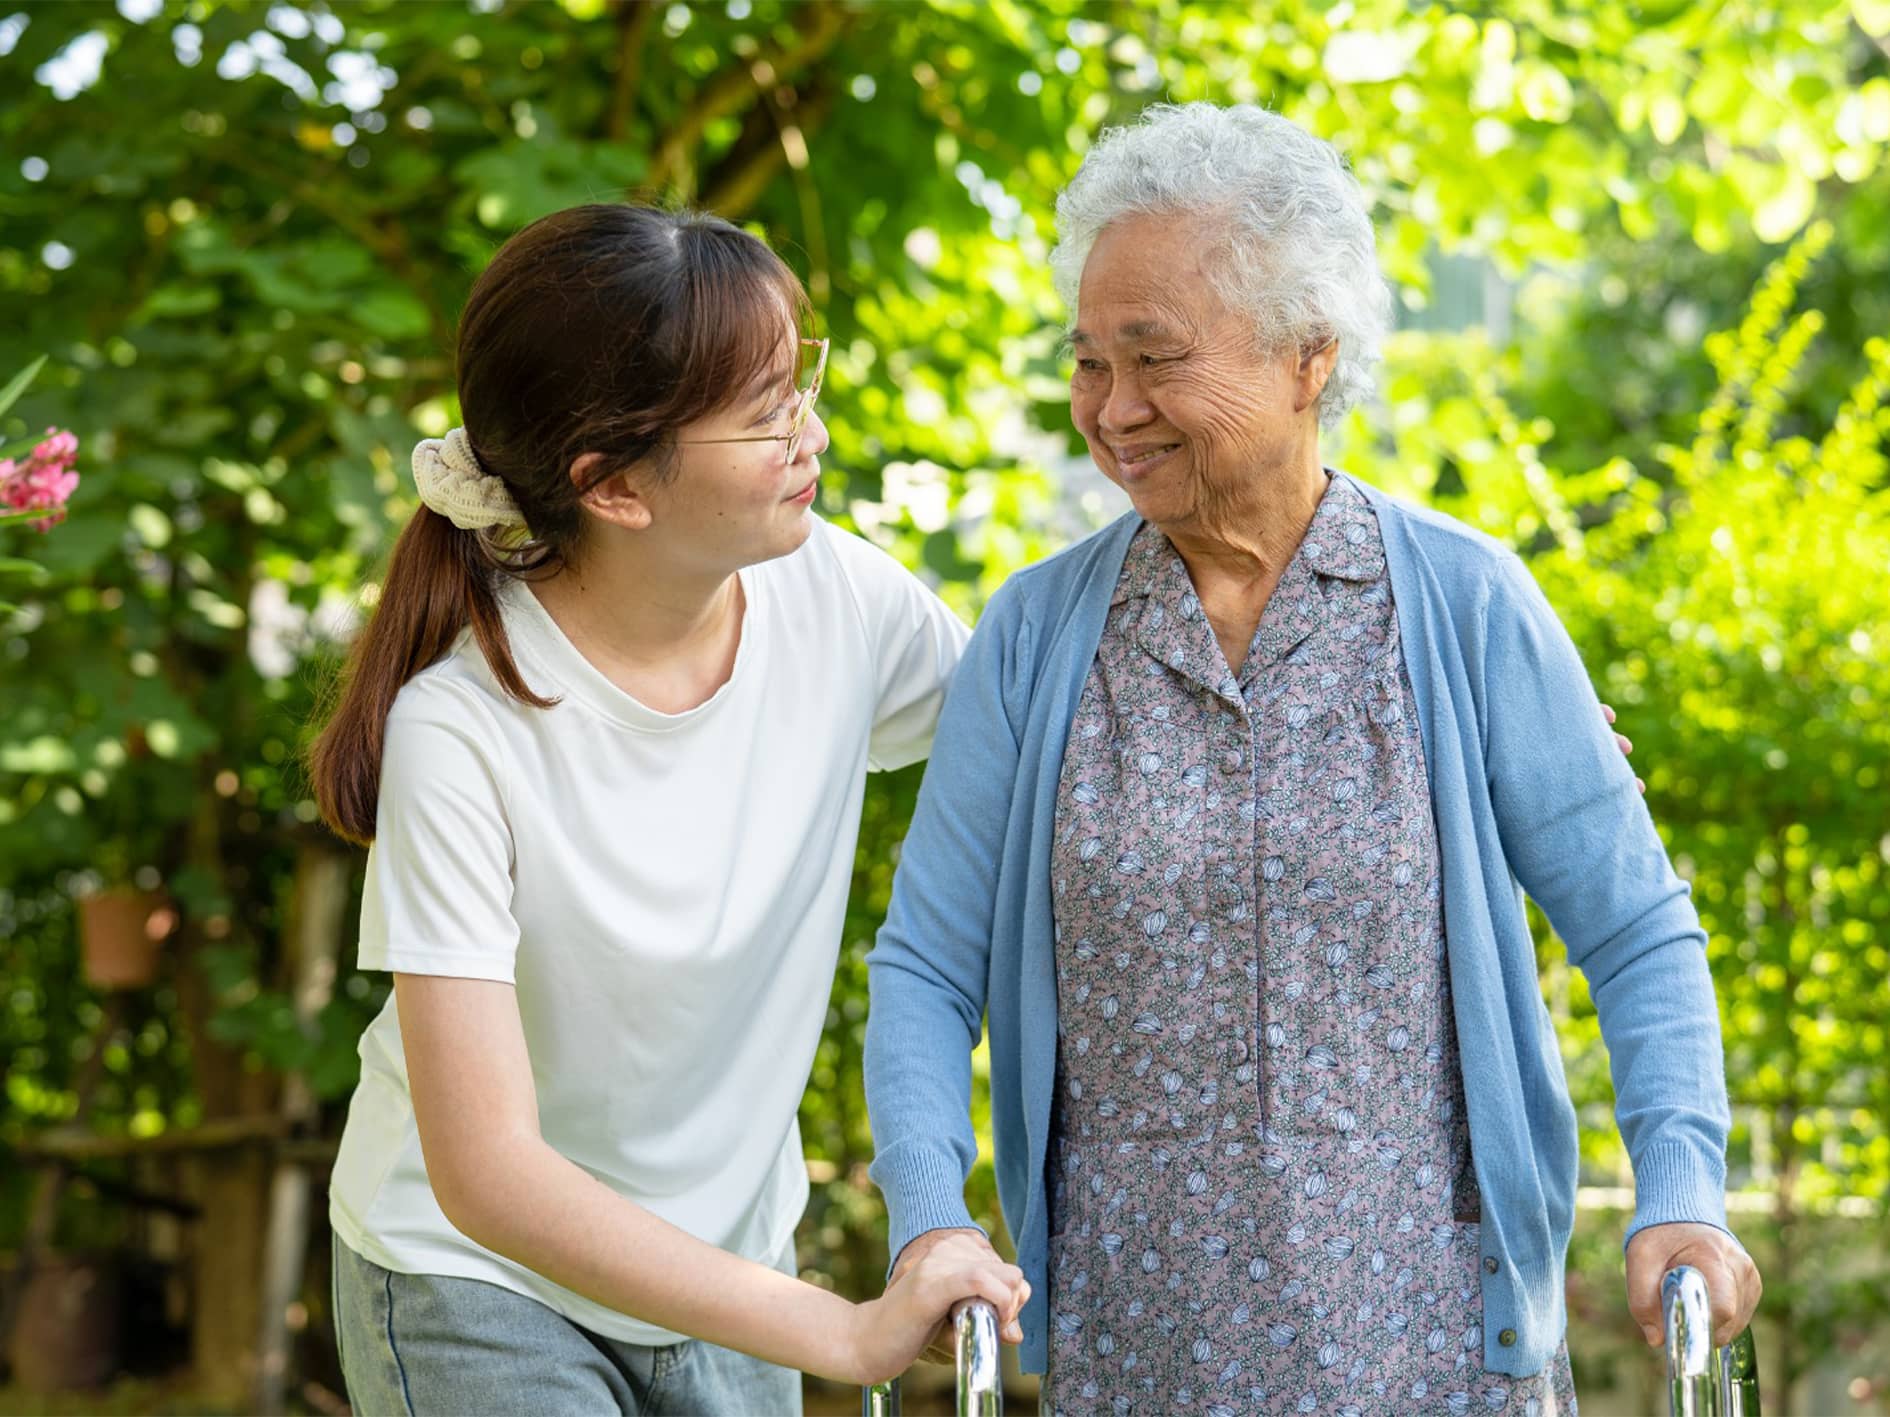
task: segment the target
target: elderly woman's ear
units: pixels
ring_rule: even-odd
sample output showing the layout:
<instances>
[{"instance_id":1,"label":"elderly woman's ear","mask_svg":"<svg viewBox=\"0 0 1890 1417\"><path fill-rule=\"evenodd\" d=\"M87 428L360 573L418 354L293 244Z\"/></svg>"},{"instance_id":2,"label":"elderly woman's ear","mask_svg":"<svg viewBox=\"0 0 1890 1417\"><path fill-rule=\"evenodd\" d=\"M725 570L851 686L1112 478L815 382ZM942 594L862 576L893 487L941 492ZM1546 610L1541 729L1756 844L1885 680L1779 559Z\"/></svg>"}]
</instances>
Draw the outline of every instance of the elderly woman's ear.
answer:
<instances>
[{"instance_id":1,"label":"elderly woman's ear","mask_svg":"<svg viewBox=\"0 0 1890 1417\"><path fill-rule=\"evenodd\" d=\"M1299 413L1316 404L1337 363L1339 355L1339 340L1336 335L1317 348L1301 353L1295 373L1296 387L1294 410Z\"/></svg>"}]
</instances>

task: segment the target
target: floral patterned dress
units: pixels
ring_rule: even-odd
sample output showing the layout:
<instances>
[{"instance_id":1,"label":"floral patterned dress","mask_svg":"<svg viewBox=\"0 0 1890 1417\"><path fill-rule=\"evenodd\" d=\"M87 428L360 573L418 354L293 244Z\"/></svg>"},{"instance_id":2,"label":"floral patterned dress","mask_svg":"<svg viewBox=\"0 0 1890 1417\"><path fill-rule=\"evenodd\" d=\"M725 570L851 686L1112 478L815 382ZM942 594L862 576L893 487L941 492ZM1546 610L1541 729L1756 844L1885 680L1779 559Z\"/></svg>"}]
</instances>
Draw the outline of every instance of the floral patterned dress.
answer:
<instances>
[{"instance_id":1,"label":"floral patterned dress","mask_svg":"<svg viewBox=\"0 0 1890 1417\"><path fill-rule=\"evenodd\" d=\"M1574 1413L1565 1347L1542 1375L1521 1380L1484 1371L1478 1202L1445 963L1438 854L1422 749L1376 516L1355 485L1335 477L1266 610L1240 674L1231 675L1180 557L1156 528L1143 526L1130 547L1062 765L1052 866L1059 1012L1058 1079L1051 1151L1051 1345L1044 1410L1059 1413Z\"/></svg>"}]
</instances>

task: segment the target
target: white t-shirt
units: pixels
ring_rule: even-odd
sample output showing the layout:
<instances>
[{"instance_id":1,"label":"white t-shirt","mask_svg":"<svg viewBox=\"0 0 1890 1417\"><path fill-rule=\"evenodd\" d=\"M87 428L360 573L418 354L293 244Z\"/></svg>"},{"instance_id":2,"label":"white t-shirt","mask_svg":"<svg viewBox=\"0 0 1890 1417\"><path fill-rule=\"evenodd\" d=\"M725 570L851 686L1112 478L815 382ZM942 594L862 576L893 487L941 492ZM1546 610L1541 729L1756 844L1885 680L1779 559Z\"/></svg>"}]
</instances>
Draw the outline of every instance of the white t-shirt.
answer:
<instances>
[{"instance_id":1,"label":"white t-shirt","mask_svg":"<svg viewBox=\"0 0 1890 1417\"><path fill-rule=\"evenodd\" d=\"M809 1193L796 1116L825 1017L851 876L865 771L903 766L928 754L942 697L968 631L920 582L872 545L819 521L796 553L740 572L747 606L732 676L708 702L678 715L652 711L619 689L582 657L527 588L512 581L500 594L507 634L526 683L563 701L546 711L504 696L470 634L402 689L388 721L375 843L369 854L360 939L361 968L513 982L532 1063L542 1135L559 1153L620 1193L700 1239L763 1264L778 1261ZM426 1179L393 999L361 1039L362 1070L331 1181L331 1221L341 1240L384 1269L484 1279L538 1299L595 1333L644 1344L676 1343L680 1336L596 1304L470 1241L443 1216Z\"/></svg>"}]
</instances>

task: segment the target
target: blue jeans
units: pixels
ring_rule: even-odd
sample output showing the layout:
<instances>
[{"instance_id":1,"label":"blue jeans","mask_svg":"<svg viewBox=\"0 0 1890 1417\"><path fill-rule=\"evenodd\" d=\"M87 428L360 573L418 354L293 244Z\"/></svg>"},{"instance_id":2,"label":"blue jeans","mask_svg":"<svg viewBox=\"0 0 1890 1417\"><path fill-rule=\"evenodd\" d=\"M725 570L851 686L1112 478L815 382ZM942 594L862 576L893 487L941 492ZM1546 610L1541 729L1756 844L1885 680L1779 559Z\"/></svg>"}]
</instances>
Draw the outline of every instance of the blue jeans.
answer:
<instances>
[{"instance_id":1,"label":"blue jeans","mask_svg":"<svg viewBox=\"0 0 1890 1417\"><path fill-rule=\"evenodd\" d=\"M369 1262L337 1238L333 1247L333 1305L340 1358L351 1404L361 1417L473 1417L477 1414L629 1414L633 1417L800 1417L801 1374L733 1351L696 1341L653 1347L603 1337L579 1326L538 1301L485 1281L392 1272Z\"/></svg>"}]
</instances>

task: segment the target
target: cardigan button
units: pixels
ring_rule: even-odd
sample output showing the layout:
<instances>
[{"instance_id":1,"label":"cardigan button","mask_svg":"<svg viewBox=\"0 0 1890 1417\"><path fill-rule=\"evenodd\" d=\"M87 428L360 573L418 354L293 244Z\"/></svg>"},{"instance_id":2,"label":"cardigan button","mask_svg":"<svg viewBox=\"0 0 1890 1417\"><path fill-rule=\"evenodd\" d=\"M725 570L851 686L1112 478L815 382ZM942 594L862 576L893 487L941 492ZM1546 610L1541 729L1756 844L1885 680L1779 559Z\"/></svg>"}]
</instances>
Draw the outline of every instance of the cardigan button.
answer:
<instances>
[{"instance_id":1,"label":"cardigan button","mask_svg":"<svg viewBox=\"0 0 1890 1417\"><path fill-rule=\"evenodd\" d=\"M1486 1257L1483 1262L1483 1267L1487 1273L1494 1275L1498 1272L1499 1266L1498 1260L1493 1257Z\"/></svg>"},{"instance_id":2,"label":"cardigan button","mask_svg":"<svg viewBox=\"0 0 1890 1417\"><path fill-rule=\"evenodd\" d=\"M1504 1347L1510 1347L1514 1346L1517 1336L1513 1329L1503 1329L1498 1337L1499 1344Z\"/></svg>"}]
</instances>

